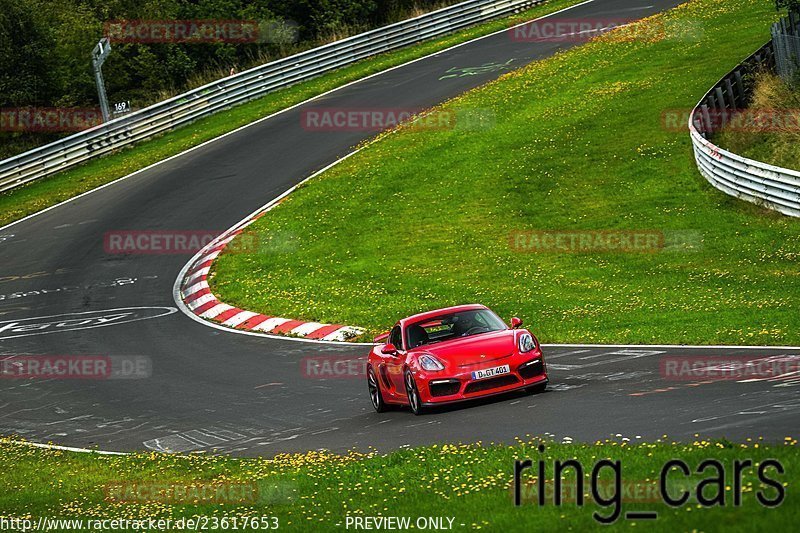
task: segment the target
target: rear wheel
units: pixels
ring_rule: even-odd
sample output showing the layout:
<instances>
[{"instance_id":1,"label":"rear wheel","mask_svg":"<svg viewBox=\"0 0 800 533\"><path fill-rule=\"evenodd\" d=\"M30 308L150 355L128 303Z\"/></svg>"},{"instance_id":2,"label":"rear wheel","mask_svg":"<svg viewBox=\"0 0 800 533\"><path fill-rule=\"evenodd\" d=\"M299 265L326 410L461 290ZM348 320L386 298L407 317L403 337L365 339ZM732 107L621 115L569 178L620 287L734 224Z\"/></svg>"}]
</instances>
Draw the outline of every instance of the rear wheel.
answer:
<instances>
[{"instance_id":1,"label":"rear wheel","mask_svg":"<svg viewBox=\"0 0 800 533\"><path fill-rule=\"evenodd\" d=\"M368 376L368 386L371 402L375 411L379 413L387 411L387 406L384 401L376 375L372 367L370 366L367 371Z\"/></svg>"},{"instance_id":2,"label":"rear wheel","mask_svg":"<svg viewBox=\"0 0 800 533\"><path fill-rule=\"evenodd\" d=\"M405 386L411 411L416 415L422 414L423 408L417 386L411 371L406 370L405 375Z\"/></svg>"}]
</instances>

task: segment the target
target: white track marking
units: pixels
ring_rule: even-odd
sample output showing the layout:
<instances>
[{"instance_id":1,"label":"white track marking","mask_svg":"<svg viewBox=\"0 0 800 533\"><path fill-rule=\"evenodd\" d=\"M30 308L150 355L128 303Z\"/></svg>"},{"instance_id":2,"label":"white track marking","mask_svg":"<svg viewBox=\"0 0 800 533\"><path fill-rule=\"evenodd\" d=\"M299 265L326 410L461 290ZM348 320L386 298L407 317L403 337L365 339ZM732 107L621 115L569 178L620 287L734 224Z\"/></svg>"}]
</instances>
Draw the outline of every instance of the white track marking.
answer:
<instances>
[{"instance_id":1,"label":"white track marking","mask_svg":"<svg viewBox=\"0 0 800 533\"><path fill-rule=\"evenodd\" d=\"M201 290L210 287L206 281L200 281L189 287L183 291L184 296L188 297L197 292Z\"/></svg>"},{"instance_id":2,"label":"white track marking","mask_svg":"<svg viewBox=\"0 0 800 533\"><path fill-rule=\"evenodd\" d=\"M216 298L213 294L205 294L194 300L186 304L189 308L193 310L210 301L216 300Z\"/></svg>"},{"instance_id":3,"label":"white track marking","mask_svg":"<svg viewBox=\"0 0 800 533\"><path fill-rule=\"evenodd\" d=\"M573 365L555 364L551 364L547 364L548 369L557 370L561 371L562 370L566 371L567 370L571 370L581 368L581 366L579 365Z\"/></svg>"},{"instance_id":4,"label":"white track marking","mask_svg":"<svg viewBox=\"0 0 800 533\"><path fill-rule=\"evenodd\" d=\"M566 356L589 352L591 350L576 350L572 351L566 352L547 356L548 359L555 359Z\"/></svg>"},{"instance_id":5,"label":"white track marking","mask_svg":"<svg viewBox=\"0 0 800 533\"><path fill-rule=\"evenodd\" d=\"M235 327L245 322L251 318L259 314L254 312L248 311L241 311L224 322L223 321L223 325L230 327Z\"/></svg>"},{"instance_id":6,"label":"white track marking","mask_svg":"<svg viewBox=\"0 0 800 533\"><path fill-rule=\"evenodd\" d=\"M605 353L599 353L601 354L596 354L582 357L578 358L581 360L592 359L605 356L609 354Z\"/></svg>"},{"instance_id":7,"label":"white track marking","mask_svg":"<svg viewBox=\"0 0 800 533\"><path fill-rule=\"evenodd\" d=\"M221 252L221 250L215 250L217 251L210 252L206 254L205 253L204 261L210 260L214 260ZM219 242L215 241L214 242L215 246L219 245Z\"/></svg>"},{"instance_id":8,"label":"white track marking","mask_svg":"<svg viewBox=\"0 0 800 533\"><path fill-rule=\"evenodd\" d=\"M37 325L42 327L37 331L16 335L0 336L0 340L23 337L49 334L70 331L93 329L131 323L156 318L160 318L177 312L178 309L171 307L151 306L149 307L132 307L70 313L17 319L0 322L0 334L4 330L12 330L17 327ZM82 320L85 322L94 319L105 319L101 321L91 325L76 324L72 326L63 326L59 329L58 324L82 319L74 317L85 315L99 315L95 317L88 317ZM140 310L160 310L160 314L135 318L131 319L123 316L133 314L129 311L137 311ZM63 319L49 322L41 322L42 320L63 317ZM38 321L33 324L27 323L32 321Z\"/></svg>"},{"instance_id":9,"label":"white track marking","mask_svg":"<svg viewBox=\"0 0 800 533\"><path fill-rule=\"evenodd\" d=\"M202 277L207 275L210 271L210 267L204 267L193 274L187 279L186 284L193 284Z\"/></svg>"},{"instance_id":10,"label":"white track marking","mask_svg":"<svg viewBox=\"0 0 800 533\"><path fill-rule=\"evenodd\" d=\"M228 304L220 303L202 313L199 317L206 318L213 318L224 312L234 308L234 307Z\"/></svg>"},{"instance_id":11,"label":"white track marking","mask_svg":"<svg viewBox=\"0 0 800 533\"><path fill-rule=\"evenodd\" d=\"M360 333L359 329L349 326L345 326L325 336L322 340L330 342L340 342L344 344L357 345L375 345L372 343L349 343L344 340Z\"/></svg>"},{"instance_id":12,"label":"white track marking","mask_svg":"<svg viewBox=\"0 0 800 533\"><path fill-rule=\"evenodd\" d=\"M290 319L274 317L266 320L253 328L253 330L262 331L268 332L275 328L289 321Z\"/></svg>"},{"instance_id":13,"label":"white track marking","mask_svg":"<svg viewBox=\"0 0 800 533\"><path fill-rule=\"evenodd\" d=\"M296 335L305 336L327 325L322 323L314 322L307 322L291 330L290 334Z\"/></svg>"},{"instance_id":14,"label":"white track marking","mask_svg":"<svg viewBox=\"0 0 800 533\"><path fill-rule=\"evenodd\" d=\"M108 451L64 446L26 441L11 440L10 443L18 445L22 445L46 449L66 451L82 453L92 453L102 455L129 455L129 452Z\"/></svg>"}]
</instances>

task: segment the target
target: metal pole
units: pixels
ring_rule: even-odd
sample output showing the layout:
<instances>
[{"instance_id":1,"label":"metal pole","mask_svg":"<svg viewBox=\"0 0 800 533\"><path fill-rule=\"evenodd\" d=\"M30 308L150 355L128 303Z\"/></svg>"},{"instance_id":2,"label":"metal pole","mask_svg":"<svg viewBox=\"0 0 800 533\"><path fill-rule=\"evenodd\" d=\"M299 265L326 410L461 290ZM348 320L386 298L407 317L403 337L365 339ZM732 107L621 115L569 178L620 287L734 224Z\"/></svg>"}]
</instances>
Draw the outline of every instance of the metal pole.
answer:
<instances>
[{"instance_id":1,"label":"metal pole","mask_svg":"<svg viewBox=\"0 0 800 533\"><path fill-rule=\"evenodd\" d=\"M110 54L111 48L108 38L103 37L94 48L92 54L92 60L101 110L104 122L110 121L110 112L107 99L101 67L107 56Z\"/></svg>"}]
</instances>

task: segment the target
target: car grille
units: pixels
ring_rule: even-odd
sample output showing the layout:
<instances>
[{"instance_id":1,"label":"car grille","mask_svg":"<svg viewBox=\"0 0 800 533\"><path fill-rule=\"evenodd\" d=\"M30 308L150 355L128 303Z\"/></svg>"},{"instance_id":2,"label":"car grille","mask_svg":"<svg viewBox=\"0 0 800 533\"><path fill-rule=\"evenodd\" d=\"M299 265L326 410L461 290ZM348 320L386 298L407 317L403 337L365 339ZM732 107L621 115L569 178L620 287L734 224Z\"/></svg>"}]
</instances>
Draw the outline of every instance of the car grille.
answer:
<instances>
[{"instance_id":1,"label":"car grille","mask_svg":"<svg viewBox=\"0 0 800 533\"><path fill-rule=\"evenodd\" d=\"M532 378L543 374L544 370L541 358L531 362L525 363L518 368L518 371L522 378L527 380Z\"/></svg>"},{"instance_id":2,"label":"car grille","mask_svg":"<svg viewBox=\"0 0 800 533\"><path fill-rule=\"evenodd\" d=\"M430 394L435 397L452 395L459 393L461 382L455 379L453 380L430 382L429 384Z\"/></svg>"},{"instance_id":3,"label":"car grille","mask_svg":"<svg viewBox=\"0 0 800 533\"><path fill-rule=\"evenodd\" d=\"M475 382L469 383L465 389L465 394L481 392L486 390L508 386L519 382L518 378L512 374L508 374Z\"/></svg>"}]
</instances>

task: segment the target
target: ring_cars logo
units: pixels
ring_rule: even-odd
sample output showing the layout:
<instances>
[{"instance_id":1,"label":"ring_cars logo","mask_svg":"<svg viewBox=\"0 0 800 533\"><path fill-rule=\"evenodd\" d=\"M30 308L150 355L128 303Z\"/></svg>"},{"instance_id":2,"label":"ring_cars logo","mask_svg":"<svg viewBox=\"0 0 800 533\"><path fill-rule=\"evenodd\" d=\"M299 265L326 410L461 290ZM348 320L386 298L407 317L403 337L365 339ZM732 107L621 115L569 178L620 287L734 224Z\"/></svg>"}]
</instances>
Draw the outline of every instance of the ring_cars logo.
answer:
<instances>
[{"instance_id":1,"label":"ring_cars logo","mask_svg":"<svg viewBox=\"0 0 800 533\"><path fill-rule=\"evenodd\" d=\"M95 328L155 318L168 315L177 312L177 308L169 307L133 307L106 310L27 318L0 322L0 339L36 335Z\"/></svg>"}]
</instances>

